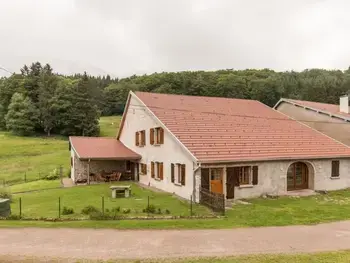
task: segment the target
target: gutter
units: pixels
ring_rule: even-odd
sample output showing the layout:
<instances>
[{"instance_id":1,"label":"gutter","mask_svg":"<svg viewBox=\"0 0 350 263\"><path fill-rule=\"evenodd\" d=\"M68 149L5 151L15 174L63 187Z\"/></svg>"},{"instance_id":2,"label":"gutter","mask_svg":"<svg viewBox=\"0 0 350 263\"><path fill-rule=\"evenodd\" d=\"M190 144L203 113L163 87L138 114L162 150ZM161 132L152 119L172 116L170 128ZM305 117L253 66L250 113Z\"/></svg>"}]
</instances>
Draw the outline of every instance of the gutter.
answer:
<instances>
[{"instance_id":1,"label":"gutter","mask_svg":"<svg viewBox=\"0 0 350 263\"><path fill-rule=\"evenodd\" d=\"M193 200L195 203L196 197L196 181L195 174L197 170L201 168L201 164L200 162L194 170L193 168L193 192L192 194Z\"/></svg>"}]
</instances>

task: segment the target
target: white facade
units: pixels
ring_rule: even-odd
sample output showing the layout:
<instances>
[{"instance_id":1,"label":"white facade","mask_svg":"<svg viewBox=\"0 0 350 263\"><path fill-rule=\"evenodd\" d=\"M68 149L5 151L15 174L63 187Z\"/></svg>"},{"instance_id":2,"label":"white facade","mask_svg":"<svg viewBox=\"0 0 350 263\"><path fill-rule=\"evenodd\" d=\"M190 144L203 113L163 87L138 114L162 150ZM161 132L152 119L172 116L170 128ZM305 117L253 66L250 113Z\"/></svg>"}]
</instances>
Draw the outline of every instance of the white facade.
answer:
<instances>
[{"instance_id":1,"label":"white facade","mask_svg":"<svg viewBox=\"0 0 350 263\"><path fill-rule=\"evenodd\" d=\"M72 147L70 151L71 161L71 178L74 183L75 181L75 176L76 178L75 173L75 160L74 162L75 156L76 156L74 151Z\"/></svg>"},{"instance_id":2,"label":"white facade","mask_svg":"<svg viewBox=\"0 0 350 263\"><path fill-rule=\"evenodd\" d=\"M167 192L173 193L185 199L190 199L194 189L194 170L196 169L195 160L191 154L184 148L180 142L176 139L135 95L131 93L128 110L124 114L124 124L118 139L126 146L142 156L140 163L144 163L147 164L147 174L143 176L140 172L139 179L140 183L161 189ZM171 182L171 163L178 163L186 165L186 170L185 185L175 184ZM150 144L150 128L163 127L164 129L164 144L157 146ZM162 181L151 177L151 162L163 162L163 171L164 177ZM135 145L135 133L142 130L146 130L146 145L141 147Z\"/></svg>"},{"instance_id":3,"label":"white facade","mask_svg":"<svg viewBox=\"0 0 350 263\"><path fill-rule=\"evenodd\" d=\"M331 159L310 160L286 161L273 161L244 163L238 163L232 164L203 166L205 167L220 168L224 168L223 187L223 191L226 197L227 188L226 187L226 168L236 166L258 166L258 185L250 185L236 186L234 192L235 199L239 199L257 197L267 194L274 195L285 195L287 192L287 173L289 166L295 162L302 162L306 164L308 168L308 176L309 180L308 184L308 188L314 190L328 190L326 191L345 189L350 187L350 158L345 159L340 159L339 168L339 177L331 177L332 161Z\"/></svg>"}]
</instances>

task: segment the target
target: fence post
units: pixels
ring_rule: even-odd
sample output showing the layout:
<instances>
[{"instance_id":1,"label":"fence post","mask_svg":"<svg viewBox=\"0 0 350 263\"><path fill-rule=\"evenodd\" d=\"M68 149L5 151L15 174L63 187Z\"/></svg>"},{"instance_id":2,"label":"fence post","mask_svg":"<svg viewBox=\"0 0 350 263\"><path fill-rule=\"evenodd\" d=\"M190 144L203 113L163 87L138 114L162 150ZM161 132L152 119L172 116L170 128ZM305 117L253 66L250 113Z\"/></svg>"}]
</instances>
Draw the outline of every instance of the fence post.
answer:
<instances>
[{"instance_id":1,"label":"fence post","mask_svg":"<svg viewBox=\"0 0 350 263\"><path fill-rule=\"evenodd\" d=\"M61 164L59 168L60 174L60 179L62 185L63 172L63 168Z\"/></svg>"},{"instance_id":2,"label":"fence post","mask_svg":"<svg viewBox=\"0 0 350 263\"><path fill-rule=\"evenodd\" d=\"M5 188L6 183L5 179L3 179L3 185Z\"/></svg>"},{"instance_id":3,"label":"fence post","mask_svg":"<svg viewBox=\"0 0 350 263\"><path fill-rule=\"evenodd\" d=\"M148 195L147 211L147 217L149 217L149 207L150 203L149 205L150 201L149 203L150 200Z\"/></svg>"},{"instance_id":4,"label":"fence post","mask_svg":"<svg viewBox=\"0 0 350 263\"><path fill-rule=\"evenodd\" d=\"M24 181L27 182L26 177L26 173L25 171L24 177Z\"/></svg>"},{"instance_id":5,"label":"fence post","mask_svg":"<svg viewBox=\"0 0 350 263\"><path fill-rule=\"evenodd\" d=\"M225 216L225 210L226 206L225 202L225 198L223 195L223 216Z\"/></svg>"},{"instance_id":6,"label":"fence post","mask_svg":"<svg viewBox=\"0 0 350 263\"><path fill-rule=\"evenodd\" d=\"M104 196L100 196L102 197L102 213L104 216Z\"/></svg>"},{"instance_id":7,"label":"fence post","mask_svg":"<svg viewBox=\"0 0 350 263\"><path fill-rule=\"evenodd\" d=\"M61 215L61 200L59 196L58 203L58 216L60 219Z\"/></svg>"},{"instance_id":8,"label":"fence post","mask_svg":"<svg viewBox=\"0 0 350 263\"><path fill-rule=\"evenodd\" d=\"M191 216L193 216L193 195L191 195Z\"/></svg>"},{"instance_id":9,"label":"fence post","mask_svg":"<svg viewBox=\"0 0 350 263\"><path fill-rule=\"evenodd\" d=\"M21 196L19 199L19 215L21 219L22 216L22 205Z\"/></svg>"}]
</instances>

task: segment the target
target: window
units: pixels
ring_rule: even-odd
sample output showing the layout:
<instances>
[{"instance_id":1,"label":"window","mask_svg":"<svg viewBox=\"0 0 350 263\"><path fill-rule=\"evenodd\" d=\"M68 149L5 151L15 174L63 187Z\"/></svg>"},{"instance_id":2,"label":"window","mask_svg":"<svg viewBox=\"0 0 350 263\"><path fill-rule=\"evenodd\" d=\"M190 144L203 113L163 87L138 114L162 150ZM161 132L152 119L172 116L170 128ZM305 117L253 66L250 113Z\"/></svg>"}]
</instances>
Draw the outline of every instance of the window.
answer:
<instances>
[{"instance_id":1,"label":"window","mask_svg":"<svg viewBox=\"0 0 350 263\"><path fill-rule=\"evenodd\" d=\"M130 161L126 161L126 171L129 172L131 171L131 162Z\"/></svg>"},{"instance_id":2,"label":"window","mask_svg":"<svg viewBox=\"0 0 350 263\"><path fill-rule=\"evenodd\" d=\"M135 145L141 147L146 145L146 137L145 130L141 130L143 131L139 131L135 133Z\"/></svg>"},{"instance_id":3,"label":"window","mask_svg":"<svg viewBox=\"0 0 350 263\"><path fill-rule=\"evenodd\" d=\"M140 173L144 175L148 174L147 173L147 164L141 163L140 164Z\"/></svg>"},{"instance_id":4,"label":"window","mask_svg":"<svg viewBox=\"0 0 350 263\"><path fill-rule=\"evenodd\" d=\"M157 145L164 144L164 132L163 128L159 127L155 128L151 128L150 131L150 144L153 145Z\"/></svg>"},{"instance_id":5,"label":"window","mask_svg":"<svg viewBox=\"0 0 350 263\"><path fill-rule=\"evenodd\" d=\"M235 184L236 186L245 185L257 185L258 183L258 166L243 166L241 167L234 167L233 171L234 173L234 178Z\"/></svg>"},{"instance_id":6,"label":"window","mask_svg":"<svg viewBox=\"0 0 350 263\"><path fill-rule=\"evenodd\" d=\"M250 166L246 166L244 167L240 167L239 177L239 181L240 185L247 185L251 184L251 168Z\"/></svg>"},{"instance_id":7,"label":"window","mask_svg":"<svg viewBox=\"0 0 350 263\"><path fill-rule=\"evenodd\" d=\"M339 175L339 162L337 159L336 161L332 161L332 166L331 177L339 177L340 173Z\"/></svg>"},{"instance_id":8,"label":"window","mask_svg":"<svg viewBox=\"0 0 350 263\"><path fill-rule=\"evenodd\" d=\"M156 179L159 180L163 180L163 163L161 162L151 162L151 177Z\"/></svg>"},{"instance_id":9,"label":"window","mask_svg":"<svg viewBox=\"0 0 350 263\"><path fill-rule=\"evenodd\" d=\"M210 169L210 174L211 180L222 180L222 175L223 169L221 168L214 168Z\"/></svg>"},{"instance_id":10,"label":"window","mask_svg":"<svg viewBox=\"0 0 350 263\"><path fill-rule=\"evenodd\" d=\"M185 185L186 177L186 168L185 164L178 164L180 163L174 164L172 162L171 167L171 182L175 184L181 185Z\"/></svg>"}]
</instances>

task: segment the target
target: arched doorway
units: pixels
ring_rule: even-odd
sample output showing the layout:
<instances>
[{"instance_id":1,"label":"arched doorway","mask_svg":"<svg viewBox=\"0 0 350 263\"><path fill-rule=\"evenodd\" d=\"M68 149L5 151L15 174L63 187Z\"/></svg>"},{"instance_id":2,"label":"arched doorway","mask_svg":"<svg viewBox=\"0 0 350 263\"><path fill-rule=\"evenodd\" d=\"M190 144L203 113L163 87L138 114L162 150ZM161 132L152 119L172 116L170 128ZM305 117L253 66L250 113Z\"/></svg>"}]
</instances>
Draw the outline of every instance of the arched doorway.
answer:
<instances>
[{"instance_id":1,"label":"arched doorway","mask_svg":"<svg viewBox=\"0 0 350 263\"><path fill-rule=\"evenodd\" d=\"M289 166L287 173L287 190L289 191L302 189L306 189L308 188L309 174L308 168L306 164L302 162L295 162Z\"/></svg>"}]
</instances>

